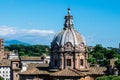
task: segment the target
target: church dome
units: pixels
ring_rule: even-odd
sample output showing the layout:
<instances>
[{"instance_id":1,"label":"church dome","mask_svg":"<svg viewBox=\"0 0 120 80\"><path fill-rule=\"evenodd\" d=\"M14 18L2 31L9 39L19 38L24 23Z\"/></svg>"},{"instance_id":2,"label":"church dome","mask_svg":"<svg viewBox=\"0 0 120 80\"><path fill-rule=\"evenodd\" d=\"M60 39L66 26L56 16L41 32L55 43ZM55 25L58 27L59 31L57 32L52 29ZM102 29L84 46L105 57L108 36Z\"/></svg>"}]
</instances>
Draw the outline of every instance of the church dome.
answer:
<instances>
[{"instance_id":1,"label":"church dome","mask_svg":"<svg viewBox=\"0 0 120 80\"><path fill-rule=\"evenodd\" d=\"M68 14L69 15L65 16L65 21L63 30L61 31L57 34L55 36L53 40L51 45L54 46L58 45L56 46L61 47L63 47L67 42L68 44L68 42L72 44L73 47L78 46L82 44L86 45L84 44L86 44L84 38L79 32L74 29L73 16L70 15L70 10L68 7Z\"/></svg>"}]
</instances>

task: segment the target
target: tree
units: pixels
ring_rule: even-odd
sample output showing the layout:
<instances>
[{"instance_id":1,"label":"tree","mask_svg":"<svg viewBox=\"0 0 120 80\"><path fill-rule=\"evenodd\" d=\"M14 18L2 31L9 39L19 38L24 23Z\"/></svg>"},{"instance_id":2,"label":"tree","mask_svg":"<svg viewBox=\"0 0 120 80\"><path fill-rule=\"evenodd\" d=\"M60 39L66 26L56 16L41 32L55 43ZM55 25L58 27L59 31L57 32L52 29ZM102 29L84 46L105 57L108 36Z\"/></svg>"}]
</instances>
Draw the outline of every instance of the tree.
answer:
<instances>
[{"instance_id":1,"label":"tree","mask_svg":"<svg viewBox=\"0 0 120 80\"><path fill-rule=\"evenodd\" d=\"M110 80L107 76L104 76L96 78L96 80Z\"/></svg>"},{"instance_id":2,"label":"tree","mask_svg":"<svg viewBox=\"0 0 120 80\"><path fill-rule=\"evenodd\" d=\"M0 76L0 80L4 80L5 79Z\"/></svg>"},{"instance_id":3,"label":"tree","mask_svg":"<svg viewBox=\"0 0 120 80\"><path fill-rule=\"evenodd\" d=\"M103 65L104 65L108 66L106 65L110 64L110 60L109 59L105 59L103 63Z\"/></svg>"},{"instance_id":4,"label":"tree","mask_svg":"<svg viewBox=\"0 0 120 80\"><path fill-rule=\"evenodd\" d=\"M110 75L108 76L97 77L96 80L120 80L120 76Z\"/></svg>"},{"instance_id":5,"label":"tree","mask_svg":"<svg viewBox=\"0 0 120 80\"><path fill-rule=\"evenodd\" d=\"M96 63L96 58L92 57L90 58L88 58L88 62L92 64L96 64L97 62Z\"/></svg>"},{"instance_id":6,"label":"tree","mask_svg":"<svg viewBox=\"0 0 120 80\"><path fill-rule=\"evenodd\" d=\"M120 71L120 59L116 61L115 64L119 71Z\"/></svg>"},{"instance_id":7,"label":"tree","mask_svg":"<svg viewBox=\"0 0 120 80\"><path fill-rule=\"evenodd\" d=\"M23 45L15 45L17 44L14 45L6 46L5 49L6 50L10 51L9 50L11 51L14 50L18 52L20 56L40 56L44 53L48 55L49 55L49 50L50 50L49 46L43 45L31 45L27 46Z\"/></svg>"},{"instance_id":8,"label":"tree","mask_svg":"<svg viewBox=\"0 0 120 80\"><path fill-rule=\"evenodd\" d=\"M104 58L104 54L100 52L97 52L93 54L93 57L97 59L103 59Z\"/></svg>"},{"instance_id":9,"label":"tree","mask_svg":"<svg viewBox=\"0 0 120 80\"><path fill-rule=\"evenodd\" d=\"M22 51L19 52L20 56L25 56L25 53Z\"/></svg>"},{"instance_id":10,"label":"tree","mask_svg":"<svg viewBox=\"0 0 120 80\"><path fill-rule=\"evenodd\" d=\"M107 59L111 59L115 57L114 54L119 54L117 53L113 50L108 50L105 54L105 55Z\"/></svg>"},{"instance_id":11,"label":"tree","mask_svg":"<svg viewBox=\"0 0 120 80\"><path fill-rule=\"evenodd\" d=\"M101 44L97 44L94 48L94 52L100 52L104 49L103 48Z\"/></svg>"},{"instance_id":12,"label":"tree","mask_svg":"<svg viewBox=\"0 0 120 80\"><path fill-rule=\"evenodd\" d=\"M120 80L120 76L116 76L118 77L115 77L111 80Z\"/></svg>"}]
</instances>

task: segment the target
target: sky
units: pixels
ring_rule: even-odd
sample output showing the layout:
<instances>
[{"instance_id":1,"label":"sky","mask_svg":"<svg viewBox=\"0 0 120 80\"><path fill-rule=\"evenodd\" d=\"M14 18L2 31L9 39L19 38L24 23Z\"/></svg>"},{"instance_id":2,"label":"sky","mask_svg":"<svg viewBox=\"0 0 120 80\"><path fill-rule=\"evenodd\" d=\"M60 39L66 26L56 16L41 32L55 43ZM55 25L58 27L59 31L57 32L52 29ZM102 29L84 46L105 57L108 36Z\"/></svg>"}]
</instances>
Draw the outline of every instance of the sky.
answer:
<instances>
[{"instance_id":1,"label":"sky","mask_svg":"<svg viewBox=\"0 0 120 80\"><path fill-rule=\"evenodd\" d=\"M17 40L31 44L35 44L50 45L53 39L54 35L63 29L64 25L64 16L67 15L67 8L70 7L71 9L71 13L74 17L74 28L81 33L84 37L88 46L94 46L97 44L101 44L105 47L117 47L120 42L120 0L0 0L0 38L3 38L7 41L8 40Z\"/></svg>"}]
</instances>

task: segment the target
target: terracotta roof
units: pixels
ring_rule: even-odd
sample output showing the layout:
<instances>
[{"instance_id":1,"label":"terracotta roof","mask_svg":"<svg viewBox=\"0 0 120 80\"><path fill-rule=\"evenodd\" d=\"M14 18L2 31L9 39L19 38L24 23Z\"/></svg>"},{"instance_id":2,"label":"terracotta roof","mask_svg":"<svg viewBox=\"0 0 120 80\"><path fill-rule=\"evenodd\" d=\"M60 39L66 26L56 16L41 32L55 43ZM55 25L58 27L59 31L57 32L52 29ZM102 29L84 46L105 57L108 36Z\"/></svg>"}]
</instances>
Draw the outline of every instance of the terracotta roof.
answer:
<instances>
[{"instance_id":1,"label":"terracotta roof","mask_svg":"<svg viewBox=\"0 0 120 80\"><path fill-rule=\"evenodd\" d=\"M83 71L74 69L69 69L69 68L59 71L58 71L49 75L54 76L79 76L92 75L104 75L106 70L106 67L90 67L90 69L88 70Z\"/></svg>"},{"instance_id":2,"label":"terracotta roof","mask_svg":"<svg viewBox=\"0 0 120 80\"><path fill-rule=\"evenodd\" d=\"M60 71L50 74L52 76L77 76L75 77L80 76L85 76L85 74L83 73L81 73L77 71L74 69L67 68L63 70L60 70Z\"/></svg>"},{"instance_id":3,"label":"terracotta roof","mask_svg":"<svg viewBox=\"0 0 120 80\"><path fill-rule=\"evenodd\" d=\"M28 70L24 72L23 72L19 74L26 75L41 75L39 74L44 75L50 74L48 72L43 70L39 70L38 68L33 68L30 70Z\"/></svg>"},{"instance_id":4,"label":"terracotta roof","mask_svg":"<svg viewBox=\"0 0 120 80\"><path fill-rule=\"evenodd\" d=\"M27 70L38 67L49 67L49 64L39 63L30 63L32 64L28 64L28 66Z\"/></svg>"},{"instance_id":5,"label":"terracotta roof","mask_svg":"<svg viewBox=\"0 0 120 80\"><path fill-rule=\"evenodd\" d=\"M41 60L41 57L33 57L23 56L19 58L21 58L21 60Z\"/></svg>"},{"instance_id":6,"label":"terracotta roof","mask_svg":"<svg viewBox=\"0 0 120 80\"><path fill-rule=\"evenodd\" d=\"M47 70L45 69L46 70L40 68L48 68L49 65L47 64L40 64L36 63L32 63L28 65L27 71L22 72L19 74L26 75L41 75L39 74L44 75L48 75L49 74Z\"/></svg>"},{"instance_id":7,"label":"terracotta roof","mask_svg":"<svg viewBox=\"0 0 120 80\"><path fill-rule=\"evenodd\" d=\"M6 59L2 59L0 62L0 66L10 66L11 64L10 60Z\"/></svg>"},{"instance_id":8,"label":"terracotta roof","mask_svg":"<svg viewBox=\"0 0 120 80\"><path fill-rule=\"evenodd\" d=\"M20 59L10 59L8 60L15 61L20 61Z\"/></svg>"},{"instance_id":9,"label":"terracotta roof","mask_svg":"<svg viewBox=\"0 0 120 80\"><path fill-rule=\"evenodd\" d=\"M28 67L27 71L21 73L19 74L26 75L43 75L58 76L64 76L62 77L68 76L68 77L72 76L77 77L89 75L104 75L107 68L105 67L90 67L89 70L80 70L72 69L68 68L54 72L48 72L49 66L48 64L44 64L32 63L33 64L29 64ZM42 69L43 68L45 69Z\"/></svg>"},{"instance_id":10,"label":"terracotta roof","mask_svg":"<svg viewBox=\"0 0 120 80\"><path fill-rule=\"evenodd\" d=\"M83 72L81 72L87 75L104 75L106 70L108 69L105 67L90 67L89 71Z\"/></svg>"}]
</instances>

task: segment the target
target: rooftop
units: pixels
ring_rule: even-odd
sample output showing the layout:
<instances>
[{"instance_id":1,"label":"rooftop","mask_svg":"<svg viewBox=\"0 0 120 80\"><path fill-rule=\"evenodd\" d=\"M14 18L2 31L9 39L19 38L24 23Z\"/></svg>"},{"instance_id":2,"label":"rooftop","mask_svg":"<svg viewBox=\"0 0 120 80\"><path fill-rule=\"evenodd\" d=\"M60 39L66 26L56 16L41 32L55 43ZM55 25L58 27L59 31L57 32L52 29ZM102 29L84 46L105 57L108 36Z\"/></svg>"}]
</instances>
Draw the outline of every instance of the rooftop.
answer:
<instances>
[{"instance_id":1,"label":"rooftop","mask_svg":"<svg viewBox=\"0 0 120 80\"><path fill-rule=\"evenodd\" d=\"M41 57L33 57L23 56L19 58L21 58L21 60L41 60Z\"/></svg>"},{"instance_id":2,"label":"rooftop","mask_svg":"<svg viewBox=\"0 0 120 80\"><path fill-rule=\"evenodd\" d=\"M67 68L65 69L54 72L49 72L49 65L48 64L44 64L32 63L33 64L29 64L28 67L27 71L25 71L19 74L24 75L34 75L32 74L37 75L43 74L42 75L58 76L65 76L63 77L68 76L69 77L70 76L74 76L78 77L79 76L94 75L104 75L106 70L108 69L105 67L90 67L90 69L88 70L82 71L74 69Z\"/></svg>"}]
</instances>

